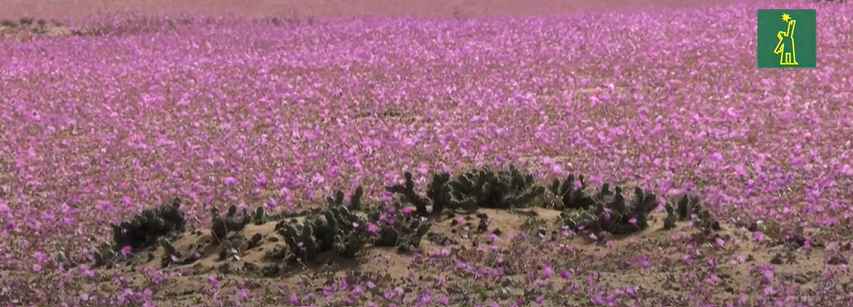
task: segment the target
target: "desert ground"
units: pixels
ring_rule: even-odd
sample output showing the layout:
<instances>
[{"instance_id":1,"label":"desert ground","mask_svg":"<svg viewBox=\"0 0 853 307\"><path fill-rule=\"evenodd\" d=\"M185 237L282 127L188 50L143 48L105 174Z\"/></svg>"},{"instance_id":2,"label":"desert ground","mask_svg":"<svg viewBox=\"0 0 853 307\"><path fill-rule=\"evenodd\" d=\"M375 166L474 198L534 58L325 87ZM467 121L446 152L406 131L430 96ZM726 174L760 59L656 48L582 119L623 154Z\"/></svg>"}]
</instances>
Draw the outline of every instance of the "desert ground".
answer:
<instances>
[{"instance_id":1,"label":"desert ground","mask_svg":"<svg viewBox=\"0 0 853 307\"><path fill-rule=\"evenodd\" d=\"M850 268L853 194L853 86L851 6L837 3L720 0L484 1L337 0L197 1L0 1L0 226L0 306L852 306ZM817 9L818 63L815 69L756 69L756 9Z\"/></svg>"}]
</instances>

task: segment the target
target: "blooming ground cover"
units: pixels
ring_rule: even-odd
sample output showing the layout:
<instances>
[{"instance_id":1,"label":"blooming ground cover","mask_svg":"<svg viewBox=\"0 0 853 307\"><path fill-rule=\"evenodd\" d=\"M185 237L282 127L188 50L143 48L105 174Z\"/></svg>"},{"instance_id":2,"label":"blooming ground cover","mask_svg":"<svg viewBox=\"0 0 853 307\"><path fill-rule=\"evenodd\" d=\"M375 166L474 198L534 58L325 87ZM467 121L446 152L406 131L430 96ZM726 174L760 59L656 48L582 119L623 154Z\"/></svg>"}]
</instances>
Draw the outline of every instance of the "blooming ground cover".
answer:
<instances>
[{"instance_id":1,"label":"blooming ground cover","mask_svg":"<svg viewBox=\"0 0 853 307\"><path fill-rule=\"evenodd\" d=\"M70 23L61 30L36 32L38 22L3 24L34 33L7 36L0 49L0 223L0 303L26 306L234 306L308 305L521 306L533 305L654 306L838 306L849 304L850 211L853 183L851 108L853 28L848 5L818 7L818 68L809 70L756 70L755 10L780 4L721 5L541 17L381 17L340 20L327 18L163 17L111 15ZM562 220L558 194L537 198L541 204L525 210L484 208L465 214L430 216L430 234L405 254L392 247L366 247L351 259L323 254L291 263L266 256L286 243L286 213L305 223L304 208L326 207L326 197L363 185L365 204L390 205L395 199L384 187L401 183L407 170L420 193L438 172L458 173L477 167L505 168L511 162L545 185L570 173L586 175L590 187L608 183L649 189L663 201L687 193L697 196L721 229L702 229L699 215L666 231L664 204L649 216L649 227L626 236L569 227ZM98 246L118 239L111 226L178 197L187 226L149 248L116 247L114 256ZM263 209L269 216L219 241L211 210L233 204L237 211ZM391 215L406 221L418 212L394 206L379 219L346 215L368 225L351 225L370 234ZM178 264L178 253L200 259Z\"/></svg>"}]
</instances>

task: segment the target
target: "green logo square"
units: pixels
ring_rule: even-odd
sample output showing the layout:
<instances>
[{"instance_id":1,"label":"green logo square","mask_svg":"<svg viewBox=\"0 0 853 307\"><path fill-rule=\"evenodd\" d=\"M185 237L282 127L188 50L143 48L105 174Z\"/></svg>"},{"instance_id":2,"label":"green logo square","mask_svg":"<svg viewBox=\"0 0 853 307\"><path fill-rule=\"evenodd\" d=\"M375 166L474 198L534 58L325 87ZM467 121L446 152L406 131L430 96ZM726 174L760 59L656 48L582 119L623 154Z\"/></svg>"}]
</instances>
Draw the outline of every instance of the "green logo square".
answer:
<instances>
[{"instance_id":1,"label":"green logo square","mask_svg":"<svg viewBox=\"0 0 853 307\"><path fill-rule=\"evenodd\" d=\"M816 10L772 10L757 10L757 68L815 68L817 47L816 40Z\"/></svg>"}]
</instances>

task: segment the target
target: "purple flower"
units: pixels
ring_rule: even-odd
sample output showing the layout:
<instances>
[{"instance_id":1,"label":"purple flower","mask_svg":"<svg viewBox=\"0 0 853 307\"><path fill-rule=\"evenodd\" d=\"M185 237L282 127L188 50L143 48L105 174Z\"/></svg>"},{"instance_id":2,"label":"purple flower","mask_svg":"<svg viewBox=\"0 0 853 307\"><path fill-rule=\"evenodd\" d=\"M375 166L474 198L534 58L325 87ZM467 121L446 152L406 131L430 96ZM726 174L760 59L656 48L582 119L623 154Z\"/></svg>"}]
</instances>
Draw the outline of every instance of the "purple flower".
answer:
<instances>
[{"instance_id":1,"label":"purple flower","mask_svg":"<svg viewBox=\"0 0 853 307\"><path fill-rule=\"evenodd\" d=\"M550 267L545 267L542 271L543 276L547 278L549 278L553 276L554 272L552 268Z\"/></svg>"},{"instance_id":2,"label":"purple flower","mask_svg":"<svg viewBox=\"0 0 853 307\"><path fill-rule=\"evenodd\" d=\"M375 234L379 231L379 227L373 224L368 224L367 229L368 233Z\"/></svg>"},{"instance_id":3,"label":"purple flower","mask_svg":"<svg viewBox=\"0 0 853 307\"><path fill-rule=\"evenodd\" d=\"M130 255L132 251L133 250L131 246L125 246L121 248L120 252L123 257L126 257Z\"/></svg>"},{"instance_id":4,"label":"purple flower","mask_svg":"<svg viewBox=\"0 0 853 307\"><path fill-rule=\"evenodd\" d=\"M208 276L208 280L209 284L213 287L218 287L220 284L219 280L216 277L211 275L212 276Z\"/></svg>"}]
</instances>

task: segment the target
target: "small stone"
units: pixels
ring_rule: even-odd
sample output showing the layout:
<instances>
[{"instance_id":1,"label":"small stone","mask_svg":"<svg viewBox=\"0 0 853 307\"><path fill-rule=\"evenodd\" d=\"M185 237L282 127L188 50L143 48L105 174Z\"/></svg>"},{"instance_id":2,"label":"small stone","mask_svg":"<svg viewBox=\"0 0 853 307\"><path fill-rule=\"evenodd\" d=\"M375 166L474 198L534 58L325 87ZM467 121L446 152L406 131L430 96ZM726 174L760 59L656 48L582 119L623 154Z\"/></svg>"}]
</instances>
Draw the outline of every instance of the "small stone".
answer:
<instances>
[{"instance_id":1,"label":"small stone","mask_svg":"<svg viewBox=\"0 0 853 307\"><path fill-rule=\"evenodd\" d=\"M770 263L776 265L780 265L784 263L785 262L781 259L781 255L777 253L770 261Z\"/></svg>"},{"instance_id":2,"label":"small stone","mask_svg":"<svg viewBox=\"0 0 853 307\"><path fill-rule=\"evenodd\" d=\"M849 263L847 259L843 257L837 255L833 255L827 262L827 264L832 265L836 265L843 264L847 265Z\"/></svg>"}]
</instances>

